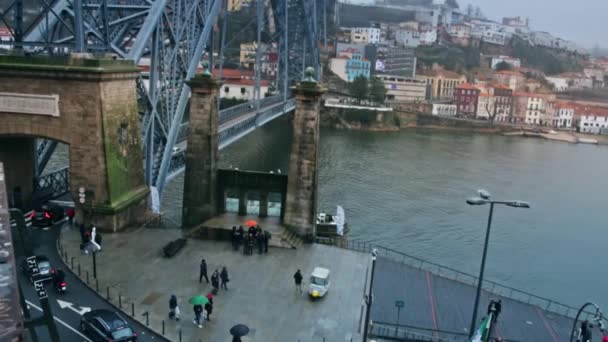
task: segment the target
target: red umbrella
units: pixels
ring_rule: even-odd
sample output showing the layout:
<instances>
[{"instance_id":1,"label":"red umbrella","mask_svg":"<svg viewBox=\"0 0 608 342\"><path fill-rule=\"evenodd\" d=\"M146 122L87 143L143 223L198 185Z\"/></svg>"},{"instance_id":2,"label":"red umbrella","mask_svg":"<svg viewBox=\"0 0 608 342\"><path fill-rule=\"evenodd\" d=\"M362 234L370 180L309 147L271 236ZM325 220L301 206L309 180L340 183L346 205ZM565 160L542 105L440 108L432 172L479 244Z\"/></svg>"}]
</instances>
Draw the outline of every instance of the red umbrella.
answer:
<instances>
[{"instance_id":1,"label":"red umbrella","mask_svg":"<svg viewBox=\"0 0 608 342\"><path fill-rule=\"evenodd\" d=\"M206 296L206 298L211 299L214 297L212 293L208 293Z\"/></svg>"},{"instance_id":2,"label":"red umbrella","mask_svg":"<svg viewBox=\"0 0 608 342\"><path fill-rule=\"evenodd\" d=\"M257 225L257 221L253 220L249 220L245 222L245 225L248 227L255 227Z\"/></svg>"}]
</instances>

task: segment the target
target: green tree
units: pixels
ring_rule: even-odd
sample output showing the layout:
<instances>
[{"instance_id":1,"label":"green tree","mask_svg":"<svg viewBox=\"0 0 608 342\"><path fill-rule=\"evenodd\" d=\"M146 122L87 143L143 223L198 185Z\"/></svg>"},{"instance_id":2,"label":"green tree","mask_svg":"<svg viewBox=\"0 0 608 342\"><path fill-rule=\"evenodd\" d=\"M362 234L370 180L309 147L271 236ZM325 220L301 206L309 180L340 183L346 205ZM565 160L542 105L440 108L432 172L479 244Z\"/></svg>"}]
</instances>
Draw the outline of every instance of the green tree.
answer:
<instances>
[{"instance_id":1,"label":"green tree","mask_svg":"<svg viewBox=\"0 0 608 342\"><path fill-rule=\"evenodd\" d=\"M384 103L386 94L386 89L384 83L380 78L376 77L371 77L369 84L369 100L375 103L382 104Z\"/></svg>"},{"instance_id":2,"label":"green tree","mask_svg":"<svg viewBox=\"0 0 608 342\"><path fill-rule=\"evenodd\" d=\"M368 80L366 76L359 75L350 83L349 88L350 93L359 103L367 98L368 94Z\"/></svg>"},{"instance_id":3,"label":"green tree","mask_svg":"<svg viewBox=\"0 0 608 342\"><path fill-rule=\"evenodd\" d=\"M495 67L496 71L507 71L512 69L512 66L508 63L504 61L500 61L502 62L497 63Z\"/></svg>"}]
</instances>

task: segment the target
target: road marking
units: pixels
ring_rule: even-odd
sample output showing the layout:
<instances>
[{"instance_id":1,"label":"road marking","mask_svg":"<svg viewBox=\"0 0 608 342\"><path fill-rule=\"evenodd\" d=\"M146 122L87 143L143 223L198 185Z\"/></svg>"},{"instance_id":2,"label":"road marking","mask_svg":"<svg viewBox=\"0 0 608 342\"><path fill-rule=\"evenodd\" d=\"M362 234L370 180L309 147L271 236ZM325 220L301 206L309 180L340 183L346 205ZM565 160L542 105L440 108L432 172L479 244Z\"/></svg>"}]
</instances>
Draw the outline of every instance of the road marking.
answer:
<instances>
[{"instance_id":1,"label":"road marking","mask_svg":"<svg viewBox=\"0 0 608 342\"><path fill-rule=\"evenodd\" d=\"M76 313L81 316L86 313L91 311L91 308L87 307L81 307L81 309L80 310L76 309L75 305L72 303L63 300L57 299L58 304L62 310L63 309L68 308Z\"/></svg>"},{"instance_id":2,"label":"road marking","mask_svg":"<svg viewBox=\"0 0 608 342\"><path fill-rule=\"evenodd\" d=\"M70 330L83 338L84 338L85 341L92 342L91 340L80 332L69 325L62 320L55 316L52 317L58 322L63 325ZM42 312L43 310L39 307L29 301L26 300L26 303L30 306Z\"/></svg>"},{"instance_id":3,"label":"road marking","mask_svg":"<svg viewBox=\"0 0 608 342\"><path fill-rule=\"evenodd\" d=\"M431 310L432 319L435 329L434 334L437 338L438 324L436 314L435 306L435 302L431 284L431 279L430 274L427 270L426 274L427 286L429 299L429 303Z\"/></svg>"}]
</instances>

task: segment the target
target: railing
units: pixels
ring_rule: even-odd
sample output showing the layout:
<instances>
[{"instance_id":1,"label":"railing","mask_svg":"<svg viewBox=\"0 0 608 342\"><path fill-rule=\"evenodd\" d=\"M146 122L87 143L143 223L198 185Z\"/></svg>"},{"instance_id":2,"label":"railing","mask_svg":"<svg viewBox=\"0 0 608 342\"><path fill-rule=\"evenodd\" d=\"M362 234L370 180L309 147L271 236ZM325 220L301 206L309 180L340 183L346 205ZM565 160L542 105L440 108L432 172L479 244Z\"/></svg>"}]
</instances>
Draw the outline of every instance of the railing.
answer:
<instances>
[{"instance_id":1,"label":"railing","mask_svg":"<svg viewBox=\"0 0 608 342\"><path fill-rule=\"evenodd\" d=\"M370 253L374 248L377 249L378 256L402 263L417 269L428 271L438 276L463 283L472 286L477 286L478 279L476 276L414 256L388 248L372 244L368 242L352 240L342 240L327 238L316 237L316 242L321 244L332 245L337 247L366 253ZM553 300L511 287L503 285L494 281L484 279L482 287L485 291L513 300L539 307L540 309L574 319L578 310L578 308ZM593 317L595 313L586 311L585 310L586 318Z\"/></svg>"},{"instance_id":2,"label":"railing","mask_svg":"<svg viewBox=\"0 0 608 342\"><path fill-rule=\"evenodd\" d=\"M369 333L371 336L388 339L402 341L408 341L451 342L469 342L467 334L443 331L439 331L432 329L426 329L407 325L379 322L372 322L370 325L370 329ZM442 337L436 336L440 333ZM449 338L444 337L449 335Z\"/></svg>"},{"instance_id":3,"label":"railing","mask_svg":"<svg viewBox=\"0 0 608 342\"><path fill-rule=\"evenodd\" d=\"M219 124L221 125L234 119L251 112L256 110L259 103L259 108L261 109L268 106L278 102L282 101L283 97L282 95L276 95L264 98L257 101L251 101L228 108L220 111L219 116Z\"/></svg>"},{"instance_id":4,"label":"railing","mask_svg":"<svg viewBox=\"0 0 608 342\"><path fill-rule=\"evenodd\" d=\"M34 184L34 200L43 202L60 196L68 192L69 192L69 167L65 167L54 172L42 176L37 179Z\"/></svg>"}]
</instances>

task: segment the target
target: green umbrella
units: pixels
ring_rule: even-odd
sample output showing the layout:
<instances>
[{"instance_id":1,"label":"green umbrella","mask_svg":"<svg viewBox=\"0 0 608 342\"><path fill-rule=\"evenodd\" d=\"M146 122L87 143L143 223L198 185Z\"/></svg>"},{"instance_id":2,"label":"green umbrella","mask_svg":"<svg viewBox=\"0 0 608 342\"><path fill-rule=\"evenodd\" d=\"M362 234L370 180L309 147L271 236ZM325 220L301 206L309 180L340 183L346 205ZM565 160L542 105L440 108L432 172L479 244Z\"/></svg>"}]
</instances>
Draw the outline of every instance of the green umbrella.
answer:
<instances>
[{"instance_id":1,"label":"green umbrella","mask_svg":"<svg viewBox=\"0 0 608 342\"><path fill-rule=\"evenodd\" d=\"M198 295L191 298L190 297L189 303L195 305L204 305L208 303L209 302L205 295Z\"/></svg>"}]
</instances>

